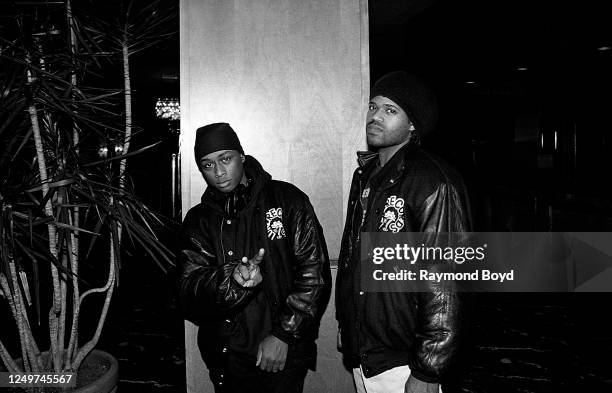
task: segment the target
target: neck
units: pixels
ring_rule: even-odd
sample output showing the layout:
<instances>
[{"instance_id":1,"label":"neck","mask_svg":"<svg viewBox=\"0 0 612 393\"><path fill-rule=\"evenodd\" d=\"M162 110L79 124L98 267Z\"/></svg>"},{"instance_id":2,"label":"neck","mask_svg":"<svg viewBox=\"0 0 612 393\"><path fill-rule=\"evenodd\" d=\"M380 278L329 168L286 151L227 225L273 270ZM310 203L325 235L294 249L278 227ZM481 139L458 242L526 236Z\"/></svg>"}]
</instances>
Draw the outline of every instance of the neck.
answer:
<instances>
[{"instance_id":1,"label":"neck","mask_svg":"<svg viewBox=\"0 0 612 393\"><path fill-rule=\"evenodd\" d=\"M245 186L247 185L247 180L246 173L247 172L243 173L242 180L241 178L240 184L241 184Z\"/></svg>"},{"instance_id":2,"label":"neck","mask_svg":"<svg viewBox=\"0 0 612 393\"><path fill-rule=\"evenodd\" d=\"M407 140L397 145L390 146L378 149L380 167L384 167L384 166L402 147L408 143L409 139L407 139Z\"/></svg>"}]
</instances>

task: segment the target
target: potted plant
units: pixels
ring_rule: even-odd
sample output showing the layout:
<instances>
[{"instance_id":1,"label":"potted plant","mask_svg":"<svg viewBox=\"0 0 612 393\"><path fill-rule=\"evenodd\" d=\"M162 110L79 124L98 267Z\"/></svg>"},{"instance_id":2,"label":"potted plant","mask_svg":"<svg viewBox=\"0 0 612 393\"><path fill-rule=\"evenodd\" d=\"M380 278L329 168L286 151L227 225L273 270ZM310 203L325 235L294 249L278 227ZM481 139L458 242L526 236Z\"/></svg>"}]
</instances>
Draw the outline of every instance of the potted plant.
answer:
<instances>
[{"instance_id":1,"label":"potted plant","mask_svg":"<svg viewBox=\"0 0 612 393\"><path fill-rule=\"evenodd\" d=\"M163 270L172 264L173 254L158 240L154 228L163 224L162 219L136 197L126 172L127 158L146 149L130 152L133 130L131 110L130 55L167 37L158 30L173 17L171 8L160 12L154 2L134 13L132 4L119 3L120 17L105 21L98 18L79 19L69 0L59 5L47 4L26 10L16 10L13 26L0 31L0 222L0 314L3 322L0 331L0 367L10 372L77 372L97 345L105 322L114 289L118 285L123 245L127 242L143 248ZM123 88L94 87L96 76L113 69L118 69L117 75L123 75ZM94 309L86 315L96 315L93 331L80 332L81 318L86 308ZM93 389L99 392L113 391L111 387ZM114 360L106 360L111 368ZM114 58L119 61L103 61Z\"/></svg>"}]
</instances>

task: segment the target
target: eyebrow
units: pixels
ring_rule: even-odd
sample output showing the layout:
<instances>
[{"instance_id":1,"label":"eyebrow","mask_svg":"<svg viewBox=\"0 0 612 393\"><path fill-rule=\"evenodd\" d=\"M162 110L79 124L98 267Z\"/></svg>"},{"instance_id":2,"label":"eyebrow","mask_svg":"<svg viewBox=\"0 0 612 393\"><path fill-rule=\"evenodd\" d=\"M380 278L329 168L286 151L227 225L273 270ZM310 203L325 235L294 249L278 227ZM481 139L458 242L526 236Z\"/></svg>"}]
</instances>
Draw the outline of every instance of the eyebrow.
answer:
<instances>
[{"instance_id":1,"label":"eyebrow","mask_svg":"<svg viewBox=\"0 0 612 393\"><path fill-rule=\"evenodd\" d=\"M232 152L227 152L222 154L216 159L222 159L227 157L230 156L230 157L233 156ZM215 160L208 159L204 158L203 157L200 161L200 163L203 163L214 162Z\"/></svg>"},{"instance_id":2,"label":"eyebrow","mask_svg":"<svg viewBox=\"0 0 612 393\"><path fill-rule=\"evenodd\" d=\"M389 107L396 109L398 109L398 107L396 105L384 103L385 104L379 104L373 101L369 101L368 105L369 104L373 104L378 106Z\"/></svg>"}]
</instances>

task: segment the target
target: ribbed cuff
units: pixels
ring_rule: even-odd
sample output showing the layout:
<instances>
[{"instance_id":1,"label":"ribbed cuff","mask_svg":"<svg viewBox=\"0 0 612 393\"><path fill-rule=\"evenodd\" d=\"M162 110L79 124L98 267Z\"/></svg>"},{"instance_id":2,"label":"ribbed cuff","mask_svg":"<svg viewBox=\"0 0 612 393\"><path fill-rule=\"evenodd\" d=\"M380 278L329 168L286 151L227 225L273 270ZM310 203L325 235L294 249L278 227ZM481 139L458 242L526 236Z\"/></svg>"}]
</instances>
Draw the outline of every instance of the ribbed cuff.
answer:
<instances>
[{"instance_id":1,"label":"ribbed cuff","mask_svg":"<svg viewBox=\"0 0 612 393\"><path fill-rule=\"evenodd\" d=\"M287 344L290 344L296 341L292 334L288 333L281 328L275 326L270 333L279 339Z\"/></svg>"}]
</instances>

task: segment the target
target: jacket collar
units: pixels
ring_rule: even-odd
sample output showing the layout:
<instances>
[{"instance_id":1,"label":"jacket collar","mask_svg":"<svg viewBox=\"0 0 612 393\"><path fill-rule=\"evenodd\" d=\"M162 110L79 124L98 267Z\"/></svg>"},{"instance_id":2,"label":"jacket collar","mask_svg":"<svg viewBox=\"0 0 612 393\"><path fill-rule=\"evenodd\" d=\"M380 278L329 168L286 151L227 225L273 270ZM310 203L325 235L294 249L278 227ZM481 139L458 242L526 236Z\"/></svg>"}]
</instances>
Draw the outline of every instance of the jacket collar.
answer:
<instances>
[{"instance_id":1,"label":"jacket collar","mask_svg":"<svg viewBox=\"0 0 612 393\"><path fill-rule=\"evenodd\" d=\"M379 185L384 188L391 186L402 176L407 165L407 159L415 150L419 149L418 145L410 144L406 144L391 157L391 158L372 180L376 187ZM378 152L366 151L359 151L357 154L359 165L363 169L363 173L369 173L373 166L378 164L377 163L379 156Z\"/></svg>"}]
</instances>

